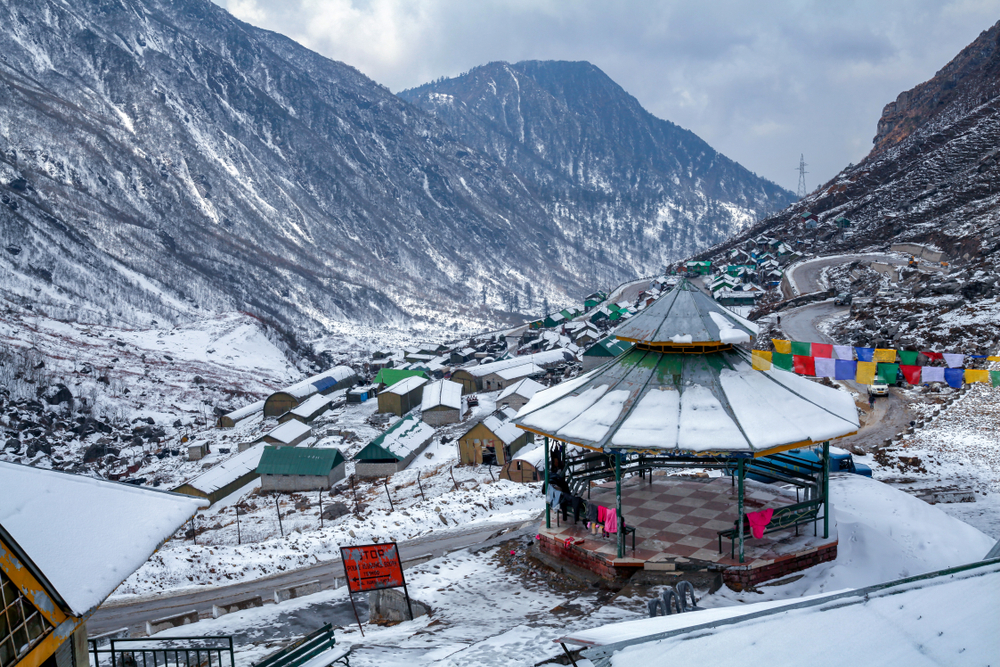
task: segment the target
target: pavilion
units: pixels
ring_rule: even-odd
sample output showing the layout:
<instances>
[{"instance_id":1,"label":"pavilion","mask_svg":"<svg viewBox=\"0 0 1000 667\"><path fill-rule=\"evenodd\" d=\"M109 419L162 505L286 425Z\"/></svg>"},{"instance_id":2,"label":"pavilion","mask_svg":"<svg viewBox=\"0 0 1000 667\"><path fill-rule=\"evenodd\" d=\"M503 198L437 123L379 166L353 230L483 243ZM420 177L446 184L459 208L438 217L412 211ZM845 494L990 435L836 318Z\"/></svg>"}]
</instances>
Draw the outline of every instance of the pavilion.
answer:
<instances>
[{"instance_id":1,"label":"pavilion","mask_svg":"<svg viewBox=\"0 0 1000 667\"><path fill-rule=\"evenodd\" d=\"M727 521L734 549L738 545L738 563L745 562L747 474L788 483L805 491L805 500L775 510L775 530L822 521L824 539L831 533L828 500L829 440L854 433L860 425L851 395L782 370L753 371L749 351L735 346L752 341L757 326L722 307L685 280L619 328L616 337L635 346L589 373L536 394L519 412L515 424L544 438L546 488L555 473L574 496L590 495L593 481L614 480L614 505L618 519L616 562L623 563L632 516L623 516L623 480L629 472L653 480L653 468L720 469L734 478L737 511ZM817 465L780 466L783 451L821 446L822 454ZM551 505L547 499L545 529L552 530ZM553 451L563 452L555 469L550 458ZM626 494L638 488L632 479L626 481Z\"/></svg>"}]
</instances>

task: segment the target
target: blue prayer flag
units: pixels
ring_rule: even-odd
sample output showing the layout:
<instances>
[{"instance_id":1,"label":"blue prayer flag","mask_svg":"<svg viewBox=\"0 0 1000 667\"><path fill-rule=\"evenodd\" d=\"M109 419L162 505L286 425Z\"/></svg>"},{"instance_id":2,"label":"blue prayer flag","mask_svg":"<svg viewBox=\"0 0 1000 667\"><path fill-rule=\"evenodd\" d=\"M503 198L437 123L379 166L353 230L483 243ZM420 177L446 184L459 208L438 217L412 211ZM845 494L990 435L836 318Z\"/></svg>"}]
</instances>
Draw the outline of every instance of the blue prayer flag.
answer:
<instances>
[{"instance_id":1,"label":"blue prayer flag","mask_svg":"<svg viewBox=\"0 0 1000 667\"><path fill-rule=\"evenodd\" d=\"M950 387L955 388L962 388L964 381L964 369L960 368L944 368L945 380Z\"/></svg>"},{"instance_id":2,"label":"blue prayer flag","mask_svg":"<svg viewBox=\"0 0 1000 667\"><path fill-rule=\"evenodd\" d=\"M856 376L856 366L857 362L852 360L845 360L837 359L835 366L835 379L840 380L854 380Z\"/></svg>"},{"instance_id":3,"label":"blue prayer flag","mask_svg":"<svg viewBox=\"0 0 1000 667\"><path fill-rule=\"evenodd\" d=\"M857 360L860 361L870 362L874 361L874 348L860 347L855 347L855 351L857 356Z\"/></svg>"}]
</instances>

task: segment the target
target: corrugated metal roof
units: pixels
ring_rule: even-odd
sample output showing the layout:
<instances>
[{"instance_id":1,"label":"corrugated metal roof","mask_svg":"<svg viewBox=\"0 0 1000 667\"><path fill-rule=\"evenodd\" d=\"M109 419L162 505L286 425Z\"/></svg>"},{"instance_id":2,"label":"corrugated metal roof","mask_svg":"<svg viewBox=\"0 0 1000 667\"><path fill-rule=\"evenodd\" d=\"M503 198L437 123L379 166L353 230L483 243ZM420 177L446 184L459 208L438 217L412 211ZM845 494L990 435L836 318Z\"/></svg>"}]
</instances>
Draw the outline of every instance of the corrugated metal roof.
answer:
<instances>
[{"instance_id":1,"label":"corrugated metal roof","mask_svg":"<svg viewBox=\"0 0 1000 667\"><path fill-rule=\"evenodd\" d=\"M313 448L266 446L256 469L258 474L283 475L308 475L325 476L329 474L332 469L344 461L344 457L337 448Z\"/></svg>"},{"instance_id":2,"label":"corrugated metal roof","mask_svg":"<svg viewBox=\"0 0 1000 667\"><path fill-rule=\"evenodd\" d=\"M235 481L244 475L256 469L264 448L264 444L256 444L242 452L231 457L221 462L187 482L186 484L208 495L222 488Z\"/></svg>"},{"instance_id":3,"label":"corrugated metal roof","mask_svg":"<svg viewBox=\"0 0 1000 667\"><path fill-rule=\"evenodd\" d=\"M308 434L311 430L310 426L294 419L279 425L263 436L261 437L270 437L283 443L290 443L305 434Z\"/></svg>"},{"instance_id":4,"label":"corrugated metal roof","mask_svg":"<svg viewBox=\"0 0 1000 667\"><path fill-rule=\"evenodd\" d=\"M287 393L299 399L307 397L317 392L321 392L354 375L354 371L350 368L345 366L337 366L277 392L275 393Z\"/></svg>"},{"instance_id":5,"label":"corrugated metal roof","mask_svg":"<svg viewBox=\"0 0 1000 667\"><path fill-rule=\"evenodd\" d=\"M404 395L414 390L427 383L426 377L411 376L403 379L383 390L382 394L389 394Z\"/></svg>"},{"instance_id":6,"label":"corrugated metal roof","mask_svg":"<svg viewBox=\"0 0 1000 667\"><path fill-rule=\"evenodd\" d=\"M411 415L398 421L384 433L372 441L354 456L355 460L405 459L410 453L429 439L434 436L434 429L419 419L415 415Z\"/></svg>"},{"instance_id":7,"label":"corrugated metal roof","mask_svg":"<svg viewBox=\"0 0 1000 667\"><path fill-rule=\"evenodd\" d=\"M457 383L446 380L441 380L427 385L424 389L422 400L421 410L424 411L441 406L461 410L461 405L462 385Z\"/></svg>"},{"instance_id":8,"label":"corrugated metal roof","mask_svg":"<svg viewBox=\"0 0 1000 667\"><path fill-rule=\"evenodd\" d=\"M393 368L386 368L379 371L373 382L376 384L382 384L390 386L408 377L422 377L427 379L427 375L424 371L416 370L408 370Z\"/></svg>"}]
</instances>

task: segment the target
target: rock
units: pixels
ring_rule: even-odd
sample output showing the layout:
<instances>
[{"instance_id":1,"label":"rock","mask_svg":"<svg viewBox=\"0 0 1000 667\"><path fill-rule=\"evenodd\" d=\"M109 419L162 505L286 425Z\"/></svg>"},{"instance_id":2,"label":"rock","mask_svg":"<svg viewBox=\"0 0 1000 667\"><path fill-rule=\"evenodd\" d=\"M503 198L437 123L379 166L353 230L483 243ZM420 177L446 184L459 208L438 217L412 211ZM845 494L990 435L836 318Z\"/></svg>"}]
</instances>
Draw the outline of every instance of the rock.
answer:
<instances>
[{"instance_id":1,"label":"rock","mask_svg":"<svg viewBox=\"0 0 1000 667\"><path fill-rule=\"evenodd\" d=\"M329 504L324 504L322 516L324 520L330 521L335 520L350 513L348 506L345 503L336 501Z\"/></svg>"},{"instance_id":2,"label":"rock","mask_svg":"<svg viewBox=\"0 0 1000 667\"><path fill-rule=\"evenodd\" d=\"M4 447L5 451L7 449L13 450L14 454L19 453L21 448L21 443L19 439L13 438L8 438L5 443Z\"/></svg>"},{"instance_id":3,"label":"rock","mask_svg":"<svg viewBox=\"0 0 1000 667\"><path fill-rule=\"evenodd\" d=\"M180 428L183 426L182 421L179 419L174 422L172 426L175 428Z\"/></svg>"},{"instance_id":4,"label":"rock","mask_svg":"<svg viewBox=\"0 0 1000 667\"><path fill-rule=\"evenodd\" d=\"M107 385L111 384L110 383L108 376L104 375L103 375L98 378L97 377L97 382Z\"/></svg>"},{"instance_id":5,"label":"rock","mask_svg":"<svg viewBox=\"0 0 1000 667\"><path fill-rule=\"evenodd\" d=\"M199 385L204 384L205 380L200 376L195 376L193 379L193 383Z\"/></svg>"},{"instance_id":6,"label":"rock","mask_svg":"<svg viewBox=\"0 0 1000 667\"><path fill-rule=\"evenodd\" d=\"M50 405L60 405L64 403L72 404L74 399L70 390L64 384L58 384L46 389L42 396Z\"/></svg>"}]
</instances>

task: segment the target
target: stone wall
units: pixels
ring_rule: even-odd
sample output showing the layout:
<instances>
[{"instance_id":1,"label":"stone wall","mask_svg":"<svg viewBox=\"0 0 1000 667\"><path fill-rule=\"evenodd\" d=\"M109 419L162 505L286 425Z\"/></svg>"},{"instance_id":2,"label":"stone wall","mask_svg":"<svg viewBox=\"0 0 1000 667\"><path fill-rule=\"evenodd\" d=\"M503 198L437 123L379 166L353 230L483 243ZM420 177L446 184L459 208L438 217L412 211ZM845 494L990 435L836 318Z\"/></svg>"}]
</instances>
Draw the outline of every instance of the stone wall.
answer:
<instances>
[{"instance_id":1,"label":"stone wall","mask_svg":"<svg viewBox=\"0 0 1000 667\"><path fill-rule=\"evenodd\" d=\"M824 562L835 560L837 556L838 542L829 544L802 552L782 557L770 562L744 566L733 566L726 568L723 575L725 584L732 589L738 591L754 587L760 583L781 578L787 575L804 570Z\"/></svg>"},{"instance_id":2,"label":"stone wall","mask_svg":"<svg viewBox=\"0 0 1000 667\"><path fill-rule=\"evenodd\" d=\"M409 610L403 589L383 589L368 592L369 608L369 622L379 625L391 625L410 620ZM430 614L430 606L411 598L410 605L414 618Z\"/></svg>"}]
</instances>

